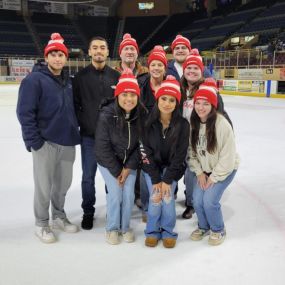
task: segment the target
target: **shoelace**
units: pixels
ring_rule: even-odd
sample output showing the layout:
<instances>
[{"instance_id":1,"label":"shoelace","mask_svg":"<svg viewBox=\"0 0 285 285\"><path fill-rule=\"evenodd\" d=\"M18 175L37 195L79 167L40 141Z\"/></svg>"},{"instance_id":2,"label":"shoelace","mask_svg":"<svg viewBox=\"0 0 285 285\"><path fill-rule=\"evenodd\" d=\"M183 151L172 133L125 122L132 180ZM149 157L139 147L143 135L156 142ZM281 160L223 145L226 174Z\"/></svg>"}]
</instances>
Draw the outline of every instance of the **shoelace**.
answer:
<instances>
[{"instance_id":1,"label":"shoelace","mask_svg":"<svg viewBox=\"0 0 285 285\"><path fill-rule=\"evenodd\" d=\"M214 239L219 239L223 236L222 235L221 233L213 233L212 231L211 238Z\"/></svg>"},{"instance_id":2,"label":"shoelace","mask_svg":"<svg viewBox=\"0 0 285 285\"><path fill-rule=\"evenodd\" d=\"M51 231L50 227L43 227L42 230L42 234L46 233L47 234L51 233Z\"/></svg>"}]
</instances>

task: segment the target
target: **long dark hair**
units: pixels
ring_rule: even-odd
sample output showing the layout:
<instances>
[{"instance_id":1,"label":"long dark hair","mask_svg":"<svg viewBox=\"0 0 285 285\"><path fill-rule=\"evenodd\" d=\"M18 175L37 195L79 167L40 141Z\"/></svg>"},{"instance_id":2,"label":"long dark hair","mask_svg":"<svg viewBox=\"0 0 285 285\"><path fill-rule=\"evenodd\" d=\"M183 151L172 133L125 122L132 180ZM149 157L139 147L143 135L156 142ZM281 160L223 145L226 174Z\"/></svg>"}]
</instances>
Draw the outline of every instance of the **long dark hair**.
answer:
<instances>
[{"instance_id":1,"label":"long dark hair","mask_svg":"<svg viewBox=\"0 0 285 285\"><path fill-rule=\"evenodd\" d=\"M181 127L181 120L182 116L180 110L179 102L176 99L176 104L175 108L172 113L169 129L167 133L168 136L172 143L170 154L170 157L173 157L175 154L176 147L179 136L180 131ZM158 100L157 100L149 115L145 124L144 133L144 135L146 138L151 130L152 126L160 121L160 111L158 107ZM152 143L159 143L159 141L155 142ZM155 156L160 154L154 154ZM156 149L159 149L159 145L158 148Z\"/></svg>"},{"instance_id":2,"label":"long dark hair","mask_svg":"<svg viewBox=\"0 0 285 285\"><path fill-rule=\"evenodd\" d=\"M216 129L215 126L217 118L217 109L212 106L211 112L209 114L206 123L206 131L207 147L207 151L212 154L214 153L217 147ZM197 153L197 145L199 140L199 136L200 124L201 122L199 117L194 108L191 115L190 119L191 129L191 146L194 153Z\"/></svg>"},{"instance_id":3,"label":"long dark hair","mask_svg":"<svg viewBox=\"0 0 285 285\"><path fill-rule=\"evenodd\" d=\"M142 135L144 118L147 113L147 111L143 104L140 101L138 97L138 102L136 107L132 110L131 111L129 120L131 120L135 118L136 120L139 136L140 138ZM116 97L115 102L115 107L116 113L118 117L118 126L120 130L120 134L123 135L124 132L126 127L127 127L126 122L126 113L124 109L119 105L118 101L118 97Z\"/></svg>"},{"instance_id":4,"label":"long dark hair","mask_svg":"<svg viewBox=\"0 0 285 285\"><path fill-rule=\"evenodd\" d=\"M183 75L180 81L181 88L182 100L181 98L182 102L183 102L187 100L187 93L188 87L189 89L188 83L184 76L185 75ZM196 82L192 84L193 87L189 96L189 99L191 99L193 98L195 93L198 89L201 83L205 82L204 81L203 74L202 77Z\"/></svg>"}]
</instances>

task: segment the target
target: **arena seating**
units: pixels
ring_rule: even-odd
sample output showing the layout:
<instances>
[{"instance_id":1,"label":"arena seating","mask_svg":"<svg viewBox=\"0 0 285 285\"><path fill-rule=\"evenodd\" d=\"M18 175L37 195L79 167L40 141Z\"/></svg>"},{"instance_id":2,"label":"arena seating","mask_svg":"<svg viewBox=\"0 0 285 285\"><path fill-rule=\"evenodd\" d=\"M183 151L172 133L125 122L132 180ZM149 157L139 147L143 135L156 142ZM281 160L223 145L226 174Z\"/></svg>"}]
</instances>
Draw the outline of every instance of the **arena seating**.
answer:
<instances>
[{"instance_id":1,"label":"arena seating","mask_svg":"<svg viewBox=\"0 0 285 285\"><path fill-rule=\"evenodd\" d=\"M0 10L0 55L5 56L12 55L16 56L17 55L25 55L29 56L33 55L37 55L37 51L32 38L28 31L23 18L13 11Z\"/></svg>"}]
</instances>

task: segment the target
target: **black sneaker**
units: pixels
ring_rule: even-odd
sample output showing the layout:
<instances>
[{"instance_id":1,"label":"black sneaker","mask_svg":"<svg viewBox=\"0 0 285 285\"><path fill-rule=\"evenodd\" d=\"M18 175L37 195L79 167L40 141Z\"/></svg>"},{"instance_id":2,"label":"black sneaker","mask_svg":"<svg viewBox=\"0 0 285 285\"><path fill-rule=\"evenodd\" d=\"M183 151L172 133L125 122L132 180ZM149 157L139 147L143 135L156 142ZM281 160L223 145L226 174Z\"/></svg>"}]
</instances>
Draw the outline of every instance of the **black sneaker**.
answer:
<instances>
[{"instance_id":1,"label":"black sneaker","mask_svg":"<svg viewBox=\"0 0 285 285\"><path fill-rule=\"evenodd\" d=\"M85 215L84 213L83 218L81 224L81 228L85 230L91 230L93 227L93 215Z\"/></svg>"},{"instance_id":2,"label":"black sneaker","mask_svg":"<svg viewBox=\"0 0 285 285\"><path fill-rule=\"evenodd\" d=\"M185 210L182 215L182 218L187 219L191 219L194 212L195 212L193 207L191 206L187 206Z\"/></svg>"}]
</instances>

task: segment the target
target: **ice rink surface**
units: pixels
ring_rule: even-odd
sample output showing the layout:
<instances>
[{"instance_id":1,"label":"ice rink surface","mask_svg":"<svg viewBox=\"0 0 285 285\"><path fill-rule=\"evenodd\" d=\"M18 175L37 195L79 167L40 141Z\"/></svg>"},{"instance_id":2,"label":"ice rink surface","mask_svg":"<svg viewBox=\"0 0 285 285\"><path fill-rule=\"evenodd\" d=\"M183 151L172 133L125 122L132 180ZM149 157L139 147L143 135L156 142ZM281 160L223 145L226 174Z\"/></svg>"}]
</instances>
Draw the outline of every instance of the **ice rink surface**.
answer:
<instances>
[{"instance_id":1,"label":"ice rink surface","mask_svg":"<svg viewBox=\"0 0 285 285\"><path fill-rule=\"evenodd\" d=\"M178 184L180 189L176 205L177 213L177 221L176 230L179 235L177 245L174 249L164 249L161 243L157 248L145 248L143 231L145 226L141 221L141 212L134 206L131 225L136 235L136 242L132 244L121 243L115 247L105 243L104 230L106 208L104 184L98 171L96 181L97 189L96 218L93 231L81 231L75 234L56 232L58 242L51 244L43 244L34 235L32 161L31 153L27 152L22 141L20 127L15 113L18 85L0 85L0 156L1 160L0 181L0 285L101 285L114 284L119 285L190 284L211 285L215 284L224 285L285 285L285 120L285 100L264 98L224 96L225 108L233 121L238 151L241 158L240 168L234 180L222 198L222 206L227 232L227 238L221 246L213 247L208 245L207 240L196 242L190 240L189 235L197 226L196 216L190 220L181 220L183 209L183 183ZM65 208L70 221L80 225L82 215L80 182L81 176L80 153L77 147L77 156L74 168L74 176L72 186L67 195Z\"/></svg>"}]
</instances>

